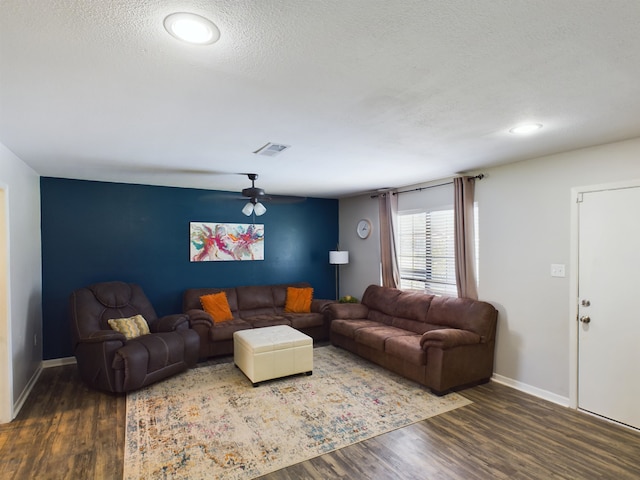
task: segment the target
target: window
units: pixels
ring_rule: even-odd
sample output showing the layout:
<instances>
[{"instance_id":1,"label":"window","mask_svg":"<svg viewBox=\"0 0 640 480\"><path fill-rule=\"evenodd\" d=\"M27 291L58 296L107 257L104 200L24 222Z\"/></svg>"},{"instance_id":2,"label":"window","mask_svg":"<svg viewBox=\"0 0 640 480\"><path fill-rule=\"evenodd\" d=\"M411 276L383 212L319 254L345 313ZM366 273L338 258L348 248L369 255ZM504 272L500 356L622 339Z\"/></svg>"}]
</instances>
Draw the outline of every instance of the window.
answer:
<instances>
[{"instance_id":1,"label":"window","mask_svg":"<svg viewBox=\"0 0 640 480\"><path fill-rule=\"evenodd\" d=\"M398 257L400 273L400 283L399 288L407 290L418 290L437 295L457 296L455 268L454 225L454 212L452 208L421 212L398 213L399 241ZM476 204L475 213L476 270L477 272L478 246L478 217Z\"/></svg>"},{"instance_id":2,"label":"window","mask_svg":"<svg viewBox=\"0 0 640 480\"><path fill-rule=\"evenodd\" d=\"M432 294L457 296L455 273L454 238L454 220L453 209L405 214L399 214L398 218L399 230L399 252L400 288L405 289L425 291Z\"/></svg>"}]
</instances>

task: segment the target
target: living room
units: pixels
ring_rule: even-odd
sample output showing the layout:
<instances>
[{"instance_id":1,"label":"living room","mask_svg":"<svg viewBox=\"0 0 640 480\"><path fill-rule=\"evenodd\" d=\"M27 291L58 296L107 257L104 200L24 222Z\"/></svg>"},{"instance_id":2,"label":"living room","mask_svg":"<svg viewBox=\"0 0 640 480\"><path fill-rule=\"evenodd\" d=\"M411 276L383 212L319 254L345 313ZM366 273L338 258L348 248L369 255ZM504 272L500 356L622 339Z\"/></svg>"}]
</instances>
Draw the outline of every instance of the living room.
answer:
<instances>
[{"instance_id":1,"label":"living room","mask_svg":"<svg viewBox=\"0 0 640 480\"><path fill-rule=\"evenodd\" d=\"M349 264L340 266L340 295L361 296L368 284L379 284L378 206L369 187L344 196L326 197L311 194L303 203L267 206L269 212L261 219L268 236L264 262L230 262L222 264L190 264L187 259L189 221L242 222L241 203L223 198L225 193L242 189L247 178L223 179L232 187L175 186L156 175L148 182L109 179L107 174L87 178L78 166L78 176L55 175L31 165L31 153L19 154L9 134L11 121L29 123L23 117L4 118L0 135L0 187L4 217L1 253L5 255L0 297L9 308L1 314L0 354L3 360L0 372L0 420L9 421L18 414L44 365L60 365L73 356L68 330L67 303L70 290L92 282L117 277L142 283L160 312L178 309L182 289L194 286L225 286L271 281L309 280L321 297L334 297L334 267L328 263L327 254L337 246L350 252ZM612 98L597 99L610 107L596 116L577 148L575 127L567 127L540 150L540 136L516 138L506 133L482 155L488 166L444 170L393 186L403 190L446 182L459 171L486 176L475 184L479 219L478 284L479 298L491 302L499 311L494 380L562 406L576 407L576 324L572 301L576 271L572 189L594 185L617 184L640 178L640 134L636 122L616 123L627 111L637 112L637 93L632 34L626 32L616 56L604 48L583 59L587 63L607 58L619 74L601 79L588 92L558 87L558 95L593 97L598 90L607 90ZM401 195L399 201L438 205L453 192L450 185ZM584 112L556 112L549 105L531 112L569 124ZM356 223L362 218L371 220L373 234L365 240L356 237ZM136 177L125 160L103 165L98 157L103 173L122 167L125 176ZM357 176L339 169L330 172L339 184ZM552 264L566 265L565 277L551 277L549 269ZM619 2L620 12L638 10L627 2ZM501 149L516 144L520 150L503 155ZM479 136L499 137L489 126ZM303 191L278 190L274 193L303 195ZM552 122L544 124L541 135L555 128ZM356 169L368 169L359 154ZM118 139L105 136L99 148ZM246 171L244 166L234 166L226 171ZM500 164L491 164L491 157L504 159ZM568 10L574 11L575 2L565 2ZM46 158L52 169L58 158ZM277 158L282 163L294 149ZM377 188L390 187L388 183L377 183ZM611 21L623 22L622 13ZM16 92L15 100L28 98ZM597 68L611 71L607 64Z\"/></svg>"}]
</instances>

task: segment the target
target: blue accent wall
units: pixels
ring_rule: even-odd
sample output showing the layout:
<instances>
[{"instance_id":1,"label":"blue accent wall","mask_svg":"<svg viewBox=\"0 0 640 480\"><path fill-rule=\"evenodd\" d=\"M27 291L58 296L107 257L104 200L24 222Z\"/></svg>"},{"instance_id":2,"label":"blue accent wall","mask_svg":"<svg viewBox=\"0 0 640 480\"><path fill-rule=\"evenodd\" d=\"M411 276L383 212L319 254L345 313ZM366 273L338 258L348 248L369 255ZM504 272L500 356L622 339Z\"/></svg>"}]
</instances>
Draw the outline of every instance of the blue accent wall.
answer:
<instances>
[{"instance_id":1,"label":"blue accent wall","mask_svg":"<svg viewBox=\"0 0 640 480\"><path fill-rule=\"evenodd\" d=\"M189 262L189 222L251 223L251 217L244 216L240 211L244 203L230 197L228 192L180 188L111 183L42 177L41 182L43 301L43 359L52 359L73 356L68 309L69 296L73 290L97 282L119 280L140 284L160 316L181 311L182 293L186 288L269 284L306 281L314 286L314 298L333 298L335 294L335 272L328 262L328 253L338 242L338 200L310 198L298 203L267 203L268 212L254 221L265 226L264 261Z\"/></svg>"}]
</instances>

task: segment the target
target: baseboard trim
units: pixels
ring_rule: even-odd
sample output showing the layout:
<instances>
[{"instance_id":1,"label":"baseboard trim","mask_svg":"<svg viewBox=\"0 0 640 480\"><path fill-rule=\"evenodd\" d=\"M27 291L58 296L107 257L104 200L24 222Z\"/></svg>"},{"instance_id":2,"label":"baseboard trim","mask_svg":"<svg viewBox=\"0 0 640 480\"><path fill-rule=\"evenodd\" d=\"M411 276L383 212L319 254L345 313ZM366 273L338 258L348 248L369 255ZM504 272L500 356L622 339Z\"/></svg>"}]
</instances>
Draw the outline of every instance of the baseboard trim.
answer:
<instances>
[{"instance_id":1,"label":"baseboard trim","mask_svg":"<svg viewBox=\"0 0 640 480\"><path fill-rule=\"evenodd\" d=\"M76 364L76 357L62 357L64 358L51 359L42 361L42 368L49 368L68 365Z\"/></svg>"},{"instance_id":2,"label":"baseboard trim","mask_svg":"<svg viewBox=\"0 0 640 480\"><path fill-rule=\"evenodd\" d=\"M15 403L13 407L13 418L15 419L23 406L34 387L39 377L42 372L42 364L36 370Z\"/></svg>"},{"instance_id":3,"label":"baseboard trim","mask_svg":"<svg viewBox=\"0 0 640 480\"><path fill-rule=\"evenodd\" d=\"M66 358L61 358L42 361L32 376L17 400L13 406L12 419L15 419L29 396L41 374L44 368L48 368L73 364L77 364L75 357L64 357Z\"/></svg>"},{"instance_id":4,"label":"baseboard trim","mask_svg":"<svg viewBox=\"0 0 640 480\"><path fill-rule=\"evenodd\" d=\"M523 392L568 408L570 404L568 397L564 397L542 389L494 373L491 379L496 382L513 388Z\"/></svg>"}]
</instances>

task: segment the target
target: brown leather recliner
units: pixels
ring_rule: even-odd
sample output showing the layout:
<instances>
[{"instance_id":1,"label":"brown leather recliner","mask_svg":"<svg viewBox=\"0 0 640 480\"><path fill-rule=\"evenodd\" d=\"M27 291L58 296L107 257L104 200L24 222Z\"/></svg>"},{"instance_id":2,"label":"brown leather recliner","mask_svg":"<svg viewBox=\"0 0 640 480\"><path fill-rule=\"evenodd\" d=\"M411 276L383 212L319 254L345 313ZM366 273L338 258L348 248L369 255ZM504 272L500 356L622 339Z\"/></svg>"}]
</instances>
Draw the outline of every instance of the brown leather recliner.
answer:
<instances>
[{"instance_id":1,"label":"brown leather recliner","mask_svg":"<svg viewBox=\"0 0 640 480\"><path fill-rule=\"evenodd\" d=\"M95 284L75 291L70 295L70 310L74 352L82 381L94 388L117 393L135 390L166 378L194 366L198 358L200 340L198 334L189 328L188 316L184 314L169 315L159 319L148 299L138 285L115 281ZM140 313L148 324L151 333L127 340L123 334L111 329L108 320L131 317Z\"/></svg>"}]
</instances>

